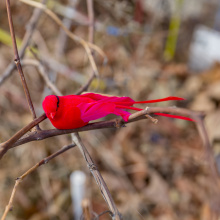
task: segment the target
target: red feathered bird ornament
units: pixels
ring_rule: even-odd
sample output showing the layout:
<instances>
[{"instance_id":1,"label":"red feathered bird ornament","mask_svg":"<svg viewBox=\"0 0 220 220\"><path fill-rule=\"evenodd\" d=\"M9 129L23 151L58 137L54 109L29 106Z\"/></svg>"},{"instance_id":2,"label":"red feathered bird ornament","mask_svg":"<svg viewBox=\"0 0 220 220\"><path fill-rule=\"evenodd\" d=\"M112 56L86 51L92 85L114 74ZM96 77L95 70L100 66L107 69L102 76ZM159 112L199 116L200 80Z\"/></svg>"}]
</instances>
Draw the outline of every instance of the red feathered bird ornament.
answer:
<instances>
[{"instance_id":1,"label":"red feathered bird ornament","mask_svg":"<svg viewBox=\"0 0 220 220\"><path fill-rule=\"evenodd\" d=\"M183 98L175 97L169 97L160 99L152 100L140 101L136 102L129 97L106 96L94 93L88 93L80 95L72 95L62 96L50 95L45 98L42 104L44 110L47 116L55 128L60 129L73 129L85 126L91 121L101 118L110 114L114 114L122 117L126 122L131 114L125 110L129 109L133 110L138 111L144 110L139 108L133 107L134 104L149 103L153 103L174 100L184 100ZM187 120L192 120L192 119L185 117L167 114L159 113L155 113L153 114L169 117Z\"/></svg>"}]
</instances>

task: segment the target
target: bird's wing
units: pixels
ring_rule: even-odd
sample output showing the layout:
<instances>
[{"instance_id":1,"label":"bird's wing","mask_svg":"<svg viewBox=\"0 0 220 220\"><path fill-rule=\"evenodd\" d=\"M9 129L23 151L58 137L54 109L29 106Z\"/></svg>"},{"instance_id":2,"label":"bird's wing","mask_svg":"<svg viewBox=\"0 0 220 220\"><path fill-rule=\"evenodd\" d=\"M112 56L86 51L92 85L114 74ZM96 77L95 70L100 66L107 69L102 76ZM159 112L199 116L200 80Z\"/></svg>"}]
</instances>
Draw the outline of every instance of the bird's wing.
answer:
<instances>
[{"instance_id":1,"label":"bird's wing","mask_svg":"<svg viewBox=\"0 0 220 220\"><path fill-rule=\"evenodd\" d=\"M88 122L94 120L104 117L110 114L113 114L121 116L125 121L127 121L129 116L130 116L130 113L117 108L116 109L116 105L112 102L103 103L103 102L100 103L98 102L94 103L80 103L77 107L80 109L81 113L81 118L84 122Z\"/></svg>"},{"instance_id":2,"label":"bird's wing","mask_svg":"<svg viewBox=\"0 0 220 220\"><path fill-rule=\"evenodd\" d=\"M88 93L80 95L81 96L93 99L93 100L98 102L99 103L105 103L110 102L114 103L118 102L123 103L129 103L129 105L132 105L135 101L133 100L129 97L123 97L111 96L107 96L95 93Z\"/></svg>"}]
</instances>

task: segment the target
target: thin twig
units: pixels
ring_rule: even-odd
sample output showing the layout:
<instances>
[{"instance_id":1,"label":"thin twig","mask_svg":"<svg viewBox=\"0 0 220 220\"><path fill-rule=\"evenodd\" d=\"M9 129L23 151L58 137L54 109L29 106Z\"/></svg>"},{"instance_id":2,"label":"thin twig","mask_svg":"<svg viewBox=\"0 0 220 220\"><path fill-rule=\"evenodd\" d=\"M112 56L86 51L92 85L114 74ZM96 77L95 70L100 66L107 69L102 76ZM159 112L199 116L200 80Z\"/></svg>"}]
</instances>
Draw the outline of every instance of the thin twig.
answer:
<instances>
[{"instance_id":1,"label":"thin twig","mask_svg":"<svg viewBox=\"0 0 220 220\"><path fill-rule=\"evenodd\" d=\"M93 0L87 0L87 7L89 22L90 23L89 30L89 35L88 39L90 43L94 43L94 13L93 4ZM90 76L88 80L76 93L76 95L79 95L84 92L87 91L92 82L95 78L96 77L100 77L93 71ZM91 55L94 57L94 54Z\"/></svg>"},{"instance_id":2,"label":"thin twig","mask_svg":"<svg viewBox=\"0 0 220 220\"><path fill-rule=\"evenodd\" d=\"M14 53L15 63L17 67L21 80L24 90L25 94L28 104L30 110L32 114L33 119L37 118L36 117L36 114L34 108L31 98L28 88L23 72L22 67L20 62L20 58L18 52L17 46L14 29L13 24L13 23L10 6L10 0L6 0L6 5L7 9L8 19L10 30L12 41Z\"/></svg>"},{"instance_id":3,"label":"thin twig","mask_svg":"<svg viewBox=\"0 0 220 220\"><path fill-rule=\"evenodd\" d=\"M67 36L64 30L61 28L59 33L56 45L55 55L58 60L60 60L60 57L63 56L64 50L66 45L67 37ZM64 17L62 21L63 25L69 30L70 30L73 20L69 18L65 17L67 18ZM75 0L69 0L68 3L68 9L73 9L75 8L77 3L79 2Z\"/></svg>"},{"instance_id":4,"label":"thin twig","mask_svg":"<svg viewBox=\"0 0 220 220\"><path fill-rule=\"evenodd\" d=\"M121 220L122 218L116 206L108 188L97 167L94 163L89 153L83 143L78 133L73 133L71 134L73 142L77 145L81 152L83 156L86 161L87 165L89 168L93 176L96 181L97 185L98 185L103 197L108 205L112 213L112 219L115 220Z\"/></svg>"},{"instance_id":5,"label":"thin twig","mask_svg":"<svg viewBox=\"0 0 220 220\"><path fill-rule=\"evenodd\" d=\"M27 60L23 60L22 63L24 65L28 65L33 66L37 68L39 72L46 84L54 93L54 94L58 95L62 95L62 94L58 89L52 82L47 75L46 72L45 68L39 61L31 59L25 59Z\"/></svg>"},{"instance_id":6,"label":"thin twig","mask_svg":"<svg viewBox=\"0 0 220 220\"><path fill-rule=\"evenodd\" d=\"M39 124L39 123L47 118L45 114L44 114L39 117L35 119L30 123L19 131L14 135L7 141L1 144L0 147L0 160L4 154L9 150L14 143L18 140L31 129L35 126ZM40 132L40 130L38 131L32 132L32 134Z\"/></svg>"},{"instance_id":7,"label":"thin twig","mask_svg":"<svg viewBox=\"0 0 220 220\"><path fill-rule=\"evenodd\" d=\"M64 55L64 52L66 44L68 37L66 34L66 32L61 28L60 27L59 33L56 44L55 51L55 57L59 62ZM56 69L52 69L50 68L47 75L48 77L46 78L50 79L50 81L55 83L57 79L57 77L59 70L55 68ZM63 25L69 30L70 30L72 22L72 20L64 17L62 20ZM69 0L69 5L71 8L75 7L75 3L76 5L78 1L74 0ZM49 94L51 92L46 88L45 88L43 93L43 97ZM54 93L58 95L57 91L56 93L51 87L51 89ZM42 59L40 62L44 64L43 66L45 67L45 62L42 62ZM48 87L50 87L49 83L48 85L47 83Z\"/></svg>"},{"instance_id":8,"label":"thin twig","mask_svg":"<svg viewBox=\"0 0 220 220\"><path fill-rule=\"evenodd\" d=\"M58 89L52 82L49 78L47 74L46 75L46 71L43 65L39 63L38 68L40 74L44 80L46 84L54 93L55 94L61 96L62 94Z\"/></svg>"},{"instance_id":9,"label":"thin twig","mask_svg":"<svg viewBox=\"0 0 220 220\"><path fill-rule=\"evenodd\" d=\"M89 22L90 23L89 28L89 32L88 41L91 43L95 42L94 41L94 11L93 4L93 0L87 0L87 7Z\"/></svg>"},{"instance_id":10,"label":"thin twig","mask_svg":"<svg viewBox=\"0 0 220 220\"><path fill-rule=\"evenodd\" d=\"M30 42L36 26L40 17L42 10L38 8L35 8L35 9L32 16L29 21L27 25L27 30L22 41L22 43L21 47L19 51L20 59L23 59L26 49ZM0 85L2 85L5 80L11 75L16 66L14 62L15 61L11 62L1 76L0 81ZM41 0L42 4L45 4L46 0Z\"/></svg>"},{"instance_id":11,"label":"thin twig","mask_svg":"<svg viewBox=\"0 0 220 220\"><path fill-rule=\"evenodd\" d=\"M88 80L75 94L78 95L82 94L82 93L87 91L92 82L96 76L93 71L92 73Z\"/></svg>"},{"instance_id":12,"label":"thin twig","mask_svg":"<svg viewBox=\"0 0 220 220\"><path fill-rule=\"evenodd\" d=\"M68 79L70 79L77 83L82 84L84 82L84 78L81 73L75 71L70 69L63 64L59 63L58 61L51 58L52 57L47 57L43 55L43 56L40 57L40 60L43 60L44 65L46 65L46 67L52 69L54 71L56 71L63 76ZM28 59L22 60L22 64L23 66L23 62L29 62L30 59L32 63L32 61L33 59L26 58Z\"/></svg>"},{"instance_id":13,"label":"thin twig","mask_svg":"<svg viewBox=\"0 0 220 220\"><path fill-rule=\"evenodd\" d=\"M218 198L219 198L220 194L219 187L220 186L219 179L219 173L217 170L216 163L211 145L209 139L206 128L205 129L204 121L202 117L196 116L196 123L197 129L199 133L200 137L202 140L204 148L205 154L206 154L208 163L210 167L212 179L214 183L215 189L215 193Z\"/></svg>"},{"instance_id":14,"label":"thin twig","mask_svg":"<svg viewBox=\"0 0 220 220\"><path fill-rule=\"evenodd\" d=\"M26 4L30 5L34 7L40 8L57 23L66 33L71 39L81 44L84 48L87 54L92 67L96 75L98 75L98 70L92 55L91 50L92 49L93 49L98 52L101 56L105 57L105 55L103 51L100 48L93 44L86 41L79 37L74 34L64 26L62 22L57 15L50 10L44 5L40 3L30 0L19 0L22 2Z\"/></svg>"},{"instance_id":15,"label":"thin twig","mask_svg":"<svg viewBox=\"0 0 220 220\"><path fill-rule=\"evenodd\" d=\"M63 147L59 150L53 154L43 159L32 167L22 175L16 179L15 185L14 186L8 203L6 207L2 217L1 216L1 220L5 220L6 217L8 213L12 208L13 203L15 195L18 185L22 182L25 177L29 175L33 172L39 167L43 165L48 163L51 160L63 153L72 148L76 146L75 144L71 144Z\"/></svg>"},{"instance_id":16,"label":"thin twig","mask_svg":"<svg viewBox=\"0 0 220 220\"><path fill-rule=\"evenodd\" d=\"M111 215L113 214L108 210L106 211L105 211L101 213L93 219L95 220L99 220L99 218L107 213L109 213Z\"/></svg>"}]
</instances>

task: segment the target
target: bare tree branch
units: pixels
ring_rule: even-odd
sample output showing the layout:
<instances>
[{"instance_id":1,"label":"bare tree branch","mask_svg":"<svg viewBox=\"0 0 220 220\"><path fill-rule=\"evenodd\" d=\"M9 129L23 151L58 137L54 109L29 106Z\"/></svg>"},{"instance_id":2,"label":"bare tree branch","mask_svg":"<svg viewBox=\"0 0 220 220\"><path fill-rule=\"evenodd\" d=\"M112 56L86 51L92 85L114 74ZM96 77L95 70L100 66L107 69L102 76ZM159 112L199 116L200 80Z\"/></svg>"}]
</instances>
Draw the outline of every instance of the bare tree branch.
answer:
<instances>
[{"instance_id":1,"label":"bare tree branch","mask_svg":"<svg viewBox=\"0 0 220 220\"><path fill-rule=\"evenodd\" d=\"M6 4L8 17L9 24L12 41L14 53L14 60L18 70L21 80L25 94L28 104L30 110L32 114L33 119L37 118L36 117L36 114L34 108L31 98L28 88L22 68L20 61L20 58L18 52L17 46L14 29L13 24L13 23L10 6L10 0L6 0Z\"/></svg>"},{"instance_id":2,"label":"bare tree branch","mask_svg":"<svg viewBox=\"0 0 220 220\"><path fill-rule=\"evenodd\" d=\"M89 28L89 32L88 41L91 43L95 42L94 41L94 13L93 0L87 0L87 7L89 22L90 23Z\"/></svg>"},{"instance_id":3,"label":"bare tree branch","mask_svg":"<svg viewBox=\"0 0 220 220\"><path fill-rule=\"evenodd\" d=\"M101 56L105 57L105 55L103 51L98 47L95 45L91 43L87 42L81 38L77 36L70 31L64 26L62 22L57 15L50 10L44 5L40 3L30 0L19 0L22 2L26 4L30 5L34 7L40 8L57 23L66 33L70 38L79 43L83 46L86 52L92 67L96 75L98 74L98 70L95 62L92 55L91 50L92 49L93 49L98 52Z\"/></svg>"},{"instance_id":4,"label":"bare tree branch","mask_svg":"<svg viewBox=\"0 0 220 220\"><path fill-rule=\"evenodd\" d=\"M71 144L63 147L59 150L53 154L43 159L32 167L22 175L16 179L16 181L11 194L8 204L6 207L2 217L1 216L1 220L5 220L8 213L12 208L13 203L16 191L17 191L17 188L19 185L24 179L26 177L36 170L39 167L43 165L48 163L51 160L63 153L72 148L76 146L75 144Z\"/></svg>"},{"instance_id":5,"label":"bare tree branch","mask_svg":"<svg viewBox=\"0 0 220 220\"><path fill-rule=\"evenodd\" d=\"M95 179L98 186L104 199L108 205L110 210L112 214L112 219L115 220L120 220L123 218L122 217L118 210L116 205L106 184L101 174L98 169L98 168L94 163L89 153L83 143L78 133L78 132L71 134L73 143L75 143L80 150L94 178ZM90 21L89 32L89 42L93 44L94 38L94 15L93 4L93 0L87 0L88 16ZM93 70L91 76L86 84L81 88L77 94L81 94L82 92L87 90L90 85L95 77L98 77L97 73ZM92 55L94 59L94 55L92 54Z\"/></svg>"},{"instance_id":6,"label":"bare tree branch","mask_svg":"<svg viewBox=\"0 0 220 220\"><path fill-rule=\"evenodd\" d=\"M24 65L28 65L33 66L37 68L40 74L48 87L49 88L57 95L62 95L60 91L58 89L52 82L49 78L47 74L46 73L45 67L41 63L41 62L36 60L30 59L26 59L22 61L23 66Z\"/></svg>"},{"instance_id":7,"label":"bare tree branch","mask_svg":"<svg viewBox=\"0 0 220 220\"><path fill-rule=\"evenodd\" d=\"M26 49L29 44L35 29L41 14L42 10L38 8L37 7L34 11L32 16L29 21L27 25L27 30L24 36L21 47L19 51L20 58L21 60L24 56ZM3 73L0 79L0 85L11 75L16 66L14 62L11 62L4 72ZM42 4L45 4L46 0L42 0Z\"/></svg>"},{"instance_id":8,"label":"bare tree branch","mask_svg":"<svg viewBox=\"0 0 220 220\"><path fill-rule=\"evenodd\" d=\"M72 138L73 142L77 145L81 152L94 178L101 192L103 197L108 205L112 213L112 219L115 220L120 220L122 219L121 215L118 210L116 206L108 188L106 184L97 167L93 161L89 153L83 143L78 133L72 133Z\"/></svg>"},{"instance_id":9,"label":"bare tree branch","mask_svg":"<svg viewBox=\"0 0 220 220\"><path fill-rule=\"evenodd\" d=\"M23 135L37 124L46 119L46 115L44 114L30 123L19 131L7 141L1 144L0 147L0 160L2 157L9 149L32 141L41 140L51 137L66 134L91 130L107 128L119 128L124 126L125 124L140 120L148 118L145 115L156 113L160 112L173 114L184 115L188 117L190 117L196 120L197 118L195 117L204 117L204 114L200 112L196 112L181 108L163 107L148 107L147 109L137 112L131 115L130 116L128 122L126 122L122 119L118 119L93 123L91 123L83 127L75 129L61 130L56 129L37 131L39 132L31 132L26 136L22 138L21 138Z\"/></svg>"},{"instance_id":10,"label":"bare tree branch","mask_svg":"<svg viewBox=\"0 0 220 220\"><path fill-rule=\"evenodd\" d=\"M14 135L7 141L1 144L0 147L0 160L4 154L9 150L7 149L10 149L13 144L18 140L31 129L35 126L39 124L39 123L47 118L45 114L44 114L39 117L35 119L29 124L23 128ZM34 132L36 135L37 131L33 132L32 131L32 135Z\"/></svg>"},{"instance_id":11,"label":"bare tree branch","mask_svg":"<svg viewBox=\"0 0 220 220\"><path fill-rule=\"evenodd\" d=\"M89 26L89 35L88 39L90 43L94 43L94 13L93 4L93 0L87 0L87 8L89 21L90 25ZM76 95L78 95L86 91L87 91L93 80L97 77L97 78L99 77L94 70L93 71L90 76L86 83L76 92ZM94 57L94 54L91 55Z\"/></svg>"}]
</instances>

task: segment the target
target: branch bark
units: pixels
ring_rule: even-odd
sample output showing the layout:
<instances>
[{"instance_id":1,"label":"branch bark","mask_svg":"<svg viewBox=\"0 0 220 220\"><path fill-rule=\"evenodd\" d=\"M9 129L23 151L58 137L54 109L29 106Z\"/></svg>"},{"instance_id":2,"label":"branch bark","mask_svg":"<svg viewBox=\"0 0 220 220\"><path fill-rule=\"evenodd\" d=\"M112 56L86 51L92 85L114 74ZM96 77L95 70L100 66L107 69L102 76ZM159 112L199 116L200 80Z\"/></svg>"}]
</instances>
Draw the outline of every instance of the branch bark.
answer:
<instances>
[{"instance_id":1,"label":"branch bark","mask_svg":"<svg viewBox=\"0 0 220 220\"><path fill-rule=\"evenodd\" d=\"M83 143L78 133L74 133L70 136L72 136L73 143L74 143L77 145L81 152L86 162L88 167L94 178L101 192L103 197L108 205L111 212L111 216L113 220L122 220L122 217L117 208L112 197L108 188L106 184L97 167L93 161L89 153Z\"/></svg>"},{"instance_id":2,"label":"branch bark","mask_svg":"<svg viewBox=\"0 0 220 220\"><path fill-rule=\"evenodd\" d=\"M14 53L14 61L17 67L21 80L22 84L25 94L28 104L30 110L33 118L34 119L36 118L36 114L34 108L31 98L28 88L22 68L20 61L20 58L18 52L17 46L14 29L13 23L10 6L10 0L6 0L6 4L8 17L9 24L12 41Z\"/></svg>"},{"instance_id":3,"label":"branch bark","mask_svg":"<svg viewBox=\"0 0 220 220\"><path fill-rule=\"evenodd\" d=\"M0 147L0 160L4 154L11 148L16 141L17 141L25 134L31 129L35 126L39 124L39 123L47 118L45 114L42 115L34 120L29 124L23 128L14 135L7 141L1 144ZM40 131L34 131L36 132L32 132L32 134L34 133L36 134L38 134L36 133Z\"/></svg>"},{"instance_id":4,"label":"branch bark","mask_svg":"<svg viewBox=\"0 0 220 220\"><path fill-rule=\"evenodd\" d=\"M89 26L88 40L90 43L94 43L94 13L93 4L93 0L87 0L87 7L89 22L90 25ZM79 95L84 92L87 91L94 79L99 77L99 75L93 70L89 78L86 83L82 86L81 87L76 93L76 95ZM94 56L93 51L91 55L93 56L94 59Z\"/></svg>"}]
</instances>

